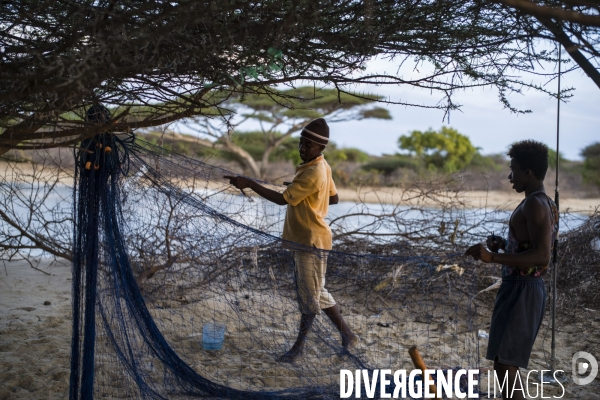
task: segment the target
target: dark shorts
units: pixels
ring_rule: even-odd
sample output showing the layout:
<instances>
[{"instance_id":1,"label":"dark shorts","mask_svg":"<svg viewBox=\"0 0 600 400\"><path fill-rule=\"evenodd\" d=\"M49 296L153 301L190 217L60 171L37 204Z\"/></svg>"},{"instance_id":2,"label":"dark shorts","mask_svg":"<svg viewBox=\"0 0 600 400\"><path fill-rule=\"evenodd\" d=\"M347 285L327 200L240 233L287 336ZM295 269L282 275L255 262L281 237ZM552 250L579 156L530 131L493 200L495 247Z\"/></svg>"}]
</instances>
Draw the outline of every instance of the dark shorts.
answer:
<instances>
[{"instance_id":1,"label":"dark shorts","mask_svg":"<svg viewBox=\"0 0 600 400\"><path fill-rule=\"evenodd\" d=\"M486 358L490 360L498 359L500 363L512 366L527 368L532 349L543 318L546 299L546 291L544 282L541 277L535 277L510 275L503 278L500 288L497 295L492 317Z\"/></svg>"}]
</instances>

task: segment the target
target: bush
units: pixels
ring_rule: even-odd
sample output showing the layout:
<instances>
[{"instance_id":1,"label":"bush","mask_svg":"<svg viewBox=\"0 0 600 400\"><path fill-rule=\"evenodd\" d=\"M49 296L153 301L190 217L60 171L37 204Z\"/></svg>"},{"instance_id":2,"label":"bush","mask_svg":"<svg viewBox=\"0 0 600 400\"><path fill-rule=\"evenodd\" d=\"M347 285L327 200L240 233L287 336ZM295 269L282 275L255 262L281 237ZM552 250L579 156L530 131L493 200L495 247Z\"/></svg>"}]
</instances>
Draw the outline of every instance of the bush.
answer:
<instances>
[{"instance_id":1,"label":"bush","mask_svg":"<svg viewBox=\"0 0 600 400\"><path fill-rule=\"evenodd\" d=\"M508 166L508 163L505 158L501 155L493 155L485 156L477 152L473 156L468 166L469 167L479 171L499 171Z\"/></svg>"},{"instance_id":2,"label":"bush","mask_svg":"<svg viewBox=\"0 0 600 400\"><path fill-rule=\"evenodd\" d=\"M460 134L457 130L447 127L442 127L439 132L430 129L424 132L415 130L411 132L409 136L401 136L398 140L399 147L422 158L430 170L442 169L446 172L450 173L458 171L468 165L478 150L472 144L467 136Z\"/></svg>"},{"instance_id":3,"label":"bush","mask_svg":"<svg viewBox=\"0 0 600 400\"><path fill-rule=\"evenodd\" d=\"M585 182L591 183L600 186L600 142L597 142L586 147L582 150L581 154L584 158L582 173L583 178Z\"/></svg>"},{"instance_id":4,"label":"bush","mask_svg":"<svg viewBox=\"0 0 600 400\"><path fill-rule=\"evenodd\" d=\"M414 171L418 171L422 169L423 165L421 161L413 157L402 155L398 155L396 156L391 156L379 158L362 165L361 168L366 171L372 171L374 170L385 175L389 175L397 169L409 169Z\"/></svg>"},{"instance_id":5,"label":"bush","mask_svg":"<svg viewBox=\"0 0 600 400\"><path fill-rule=\"evenodd\" d=\"M362 163L370 160L371 157L366 153L358 149L354 148L338 148L336 144L331 141L323 153L326 159L330 165L334 165L341 162L345 162Z\"/></svg>"},{"instance_id":6,"label":"bush","mask_svg":"<svg viewBox=\"0 0 600 400\"><path fill-rule=\"evenodd\" d=\"M218 151L200 146L197 142L197 138L189 135L179 134L175 137L171 134L166 134L159 132L151 131L137 135L142 139L152 144L161 146L166 149L188 157L197 157L202 158L221 155Z\"/></svg>"},{"instance_id":7,"label":"bush","mask_svg":"<svg viewBox=\"0 0 600 400\"><path fill-rule=\"evenodd\" d=\"M556 151L552 149L548 148L548 164L550 168L555 170L556 168ZM560 165L565 165L563 164L569 160L565 159L562 153L559 153L559 161Z\"/></svg>"}]
</instances>

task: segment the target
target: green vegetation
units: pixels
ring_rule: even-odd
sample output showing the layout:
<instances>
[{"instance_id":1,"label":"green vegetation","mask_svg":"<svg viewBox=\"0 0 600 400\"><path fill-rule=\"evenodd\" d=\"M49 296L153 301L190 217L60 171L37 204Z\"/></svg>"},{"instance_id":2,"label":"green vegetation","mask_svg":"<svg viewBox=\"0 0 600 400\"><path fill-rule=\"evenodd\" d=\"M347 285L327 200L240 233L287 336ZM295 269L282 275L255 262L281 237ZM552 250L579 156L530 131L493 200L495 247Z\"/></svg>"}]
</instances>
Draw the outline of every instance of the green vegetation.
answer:
<instances>
[{"instance_id":1,"label":"green vegetation","mask_svg":"<svg viewBox=\"0 0 600 400\"><path fill-rule=\"evenodd\" d=\"M397 155L395 156L387 156L374 159L361 166L362 169L366 171L376 171L384 175L388 176L398 169L408 169L417 172L423 171L423 162L418 158L406 155Z\"/></svg>"},{"instance_id":2,"label":"green vegetation","mask_svg":"<svg viewBox=\"0 0 600 400\"><path fill-rule=\"evenodd\" d=\"M342 162L357 163L363 163L369 161L372 157L366 153L358 149L354 148L338 148L334 142L330 142L323 153L331 166L334 166Z\"/></svg>"},{"instance_id":3,"label":"green vegetation","mask_svg":"<svg viewBox=\"0 0 600 400\"><path fill-rule=\"evenodd\" d=\"M423 140L411 140L417 154L400 154L381 156L372 156L357 148L339 148L333 141L328 145L324 153L336 176L346 184L367 179L373 179L377 175L382 175L388 183L397 171L410 172L411 176L419 176L425 178L440 169L440 172L455 172L448 165L459 165L463 168L467 167L480 171L500 170L507 163L502 155L484 156L476 151L470 158L470 163L464 166L454 160L465 160L465 154L457 154L455 144L449 153L442 146L454 137L458 137L463 146L458 148L474 149L469 140L454 129L443 127L439 134L430 130L424 133L413 131L412 137L424 137L430 141L433 132L439 148L435 154L417 147ZM240 149L257 164L263 162L265 155L268 155L268 162L289 162L293 165L298 165L301 161L297 152L298 139L276 131L251 131L249 132L237 132L229 139L232 145ZM239 154L213 141L213 147L208 147L207 142L192 136L172 133L150 132L142 136L145 140L190 157L212 157L235 162L243 166L246 162ZM263 112L273 106L270 102L258 96L252 100L254 109L261 112L252 116L257 119L260 114L266 120L271 121ZM303 115L301 110L282 110L285 113L289 112L300 113L295 115ZM439 163L444 156L450 161ZM441 136L444 140L439 140ZM277 146L272 145L277 142Z\"/></svg>"},{"instance_id":4,"label":"green vegetation","mask_svg":"<svg viewBox=\"0 0 600 400\"><path fill-rule=\"evenodd\" d=\"M600 186L600 142L596 142L586 147L582 150L581 154L584 159L582 173L583 178L585 182L591 183Z\"/></svg>"},{"instance_id":5,"label":"green vegetation","mask_svg":"<svg viewBox=\"0 0 600 400\"><path fill-rule=\"evenodd\" d=\"M267 93L239 96L232 96L221 100L220 106L224 109L233 111L244 118L237 120L231 120L226 128L211 125L211 120L207 117L198 122L206 129L199 131L204 140L199 141L200 145L210 148L215 148L228 154L227 158L237 161L247 173L264 179L270 162L288 159L299 163L297 152L297 140L290 138L292 134L297 133L312 119L323 117L329 122L335 122L367 119L392 119L386 108L373 106L374 101L382 100L382 96L350 92L341 92L335 89L317 88L311 85L284 90L272 89ZM342 152L330 145L327 152L333 161L365 161L366 153L361 155L355 150L346 150ZM260 131L242 132L235 128L249 119L260 123Z\"/></svg>"},{"instance_id":6,"label":"green vegetation","mask_svg":"<svg viewBox=\"0 0 600 400\"><path fill-rule=\"evenodd\" d=\"M231 141L236 145L240 147L249 153L255 161L261 161L268 145L264 132L260 131L252 131L248 132L238 132L232 135ZM277 132L273 132L268 139L276 141L281 140L280 144L269 153L268 162L291 160L295 160L298 146L298 140L290 137L283 138L281 133Z\"/></svg>"},{"instance_id":7,"label":"green vegetation","mask_svg":"<svg viewBox=\"0 0 600 400\"><path fill-rule=\"evenodd\" d=\"M168 150L193 158L203 158L211 156L215 156L219 158L224 156L216 150L204 147L198 144L198 139L192 136L188 135L168 133L164 134L161 132L152 131L138 136L142 139L152 144L160 146Z\"/></svg>"},{"instance_id":8,"label":"green vegetation","mask_svg":"<svg viewBox=\"0 0 600 400\"><path fill-rule=\"evenodd\" d=\"M467 166L471 161L477 150L471 143L468 137L459 133L457 130L447 127L442 127L439 132L430 129L424 132L415 130L411 132L409 136L401 136L398 141L400 148L421 158L425 163L429 169L434 170L441 169L449 173L455 172Z\"/></svg>"},{"instance_id":9,"label":"green vegetation","mask_svg":"<svg viewBox=\"0 0 600 400\"><path fill-rule=\"evenodd\" d=\"M508 162L503 154L499 154L490 155L486 156L482 155L477 151L473 156L470 162L467 167L474 170L482 172L496 171L500 171L508 167Z\"/></svg>"},{"instance_id":10,"label":"green vegetation","mask_svg":"<svg viewBox=\"0 0 600 400\"><path fill-rule=\"evenodd\" d=\"M278 95L277 99L271 94L259 94L247 96L228 102L232 105L234 101L251 109L252 113L245 116L275 125L280 125L292 120L309 120L334 114L341 117L343 111L352 110L356 112L351 115L344 115L344 120L369 118L384 119L392 119L387 109L380 107L376 107L356 109L356 107L365 106L383 98L383 96L353 92L347 93L339 92L335 89L317 88L310 86L305 86L279 91L274 90Z\"/></svg>"},{"instance_id":11,"label":"green vegetation","mask_svg":"<svg viewBox=\"0 0 600 400\"><path fill-rule=\"evenodd\" d=\"M419 179L429 180L435 175L450 173L447 164L432 164L432 158L423 150L420 156L416 154L399 154L379 156L372 156L359 149L353 148L340 148L332 141L323 152L332 169L336 183L341 186L351 186L359 184L374 185L399 185ZM592 193L600 184L600 142L588 146L582 150L583 162L570 160L560 157L560 167L563 184L572 189ZM173 133L150 132L139 136L150 142L191 157L219 159L243 165L238 155L223 148L207 147L196 137ZM459 171L471 172L473 177L481 176L477 182L470 181L470 184L484 189L493 187L501 191L509 162L504 154L484 155L475 150L468 164L464 165ZM265 176L278 177L293 173L293 168L301 162L297 150L298 138L289 136L285 137L281 133L273 132L270 137L276 140L282 139L280 144L269 153L269 162L278 162L276 174L272 171ZM268 145L263 130L262 131L237 132L230 140L248 154L259 165ZM554 170L556 153L550 148L549 153L549 167ZM581 178L593 186L580 187ZM463 137L452 128L445 128L445 132L454 132ZM440 158L449 152L440 150ZM282 171L282 163L289 164ZM433 156L434 163L440 161Z\"/></svg>"},{"instance_id":12,"label":"green vegetation","mask_svg":"<svg viewBox=\"0 0 600 400\"><path fill-rule=\"evenodd\" d=\"M548 159L549 167L552 169L556 169L556 151L553 149L549 148L548 151ZM559 153L559 163L560 163L559 167L561 167L565 165L568 161L563 155L562 153Z\"/></svg>"}]
</instances>

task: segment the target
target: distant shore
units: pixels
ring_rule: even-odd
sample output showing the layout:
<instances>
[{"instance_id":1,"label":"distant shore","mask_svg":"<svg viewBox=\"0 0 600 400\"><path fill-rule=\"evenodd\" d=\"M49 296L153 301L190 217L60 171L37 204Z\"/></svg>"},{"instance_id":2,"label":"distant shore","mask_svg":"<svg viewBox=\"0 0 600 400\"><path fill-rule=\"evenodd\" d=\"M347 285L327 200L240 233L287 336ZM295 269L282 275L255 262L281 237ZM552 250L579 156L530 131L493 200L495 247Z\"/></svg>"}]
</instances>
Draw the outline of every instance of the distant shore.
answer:
<instances>
[{"instance_id":1,"label":"distant shore","mask_svg":"<svg viewBox=\"0 0 600 400\"><path fill-rule=\"evenodd\" d=\"M462 203L467 208L485 208L512 211L521 201L524 195L502 191L463 191L456 193L452 192L444 195L433 195L429 197L416 197L417 192L398 188L384 188L364 187L359 190L344 188L338 188L340 201L349 201L369 203L397 204L408 205L422 205L434 207L456 201ZM560 210L587 215L591 215L600 210L600 198L586 198L560 197ZM554 199L554 193L547 193Z\"/></svg>"},{"instance_id":2,"label":"distant shore","mask_svg":"<svg viewBox=\"0 0 600 400\"><path fill-rule=\"evenodd\" d=\"M372 187L365 186L358 188L338 188L338 193L341 201L372 203L410 205L420 205L430 207L440 207L451 202L461 203L465 208L485 208L512 211L523 198L523 194L507 191L494 191L476 190L453 192L444 192L440 191L430 192L426 197L416 190L393 187ZM16 172L10 168L8 163L0 162L0 178L9 181L16 180L32 180L35 175L36 179L53 181L56 177L57 170L50 168L35 168L29 163L17 164L20 171ZM600 198L577 198L567 193L560 196L560 210L587 215L591 215L595 212L600 210ZM72 175L64 168L60 173L59 183L66 186L71 186L73 182ZM210 182L209 186L221 189L224 182ZM555 193L551 190L547 193L553 198ZM251 191L245 191L249 195L257 195ZM232 189L231 192L240 193L236 190ZM281 187L272 187L277 190Z\"/></svg>"}]
</instances>

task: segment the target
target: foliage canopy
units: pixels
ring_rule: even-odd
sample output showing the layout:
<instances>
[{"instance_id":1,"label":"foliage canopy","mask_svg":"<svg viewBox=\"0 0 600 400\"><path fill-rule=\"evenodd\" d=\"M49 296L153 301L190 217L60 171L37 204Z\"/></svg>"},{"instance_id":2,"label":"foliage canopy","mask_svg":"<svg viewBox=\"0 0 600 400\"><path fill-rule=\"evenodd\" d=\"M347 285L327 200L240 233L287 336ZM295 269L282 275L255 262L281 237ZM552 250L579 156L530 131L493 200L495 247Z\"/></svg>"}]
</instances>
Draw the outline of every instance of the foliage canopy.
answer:
<instances>
[{"instance_id":1,"label":"foliage canopy","mask_svg":"<svg viewBox=\"0 0 600 400\"><path fill-rule=\"evenodd\" d=\"M463 168L470 163L477 150L471 143L468 137L459 133L457 130L447 127L442 127L439 132L430 129L424 132L416 130L411 132L409 136L402 136L398 139L399 147L422 158L430 168L439 168L443 169L447 172L454 172Z\"/></svg>"},{"instance_id":2,"label":"foliage canopy","mask_svg":"<svg viewBox=\"0 0 600 400\"><path fill-rule=\"evenodd\" d=\"M523 0L480 1L476 0L442 0L420 1L389 0L370 2L335 0L325 2L317 0L248 2L243 0L200 2L193 0L99 0L41 1L0 2L0 154L15 146L23 148L65 146L105 130L122 131L157 126L193 116L229 112L220 106L229 96L263 94L282 100L272 86L310 81L329 86L344 94L350 85L361 83L407 85L428 89L440 94L441 101L434 105L412 104L409 100L400 104L434 107L450 110L460 107L452 99L457 90L482 86L496 87L502 104L509 108L508 94L530 87L547 92L541 84L534 84L522 74L533 71L535 64L556 59L547 49L547 41L557 41L600 88L597 11L596 2L541 1L534 4L551 13L521 7L531 2ZM399 65L411 64L425 72L418 76L398 73L381 74L365 72L366 62L376 56L393 59ZM84 121L84 110L95 102L120 110L109 125L101 127Z\"/></svg>"},{"instance_id":3,"label":"foliage canopy","mask_svg":"<svg viewBox=\"0 0 600 400\"><path fill-rule=\"evenodd\" d=\"M238 95L230 97L221 103L221 107L231 111L227 124L215 123L213 118L205 116L192 119L201 127L199 133L204 139L198 142L205 146L225 151L254 176L264 178L270 161L283 157L301 163L297 151L297 140L292 140L291 135L301 130L310 120L321 117L326 118L328 123L369 118L384 119L392 119L387 109L375 106L371 103L381 100L381 96L354 92L342 92L332 89L303 86L284 90L273 89L271 94L253 94L245 96ZM250 119L259 123L260 130L241 135L235 128ZM337 153L331 149L330 154L335 158L345 157L346 153ZM335 140L336 132L332 132L331 140Z\"/></svg>"}]
</instances>

